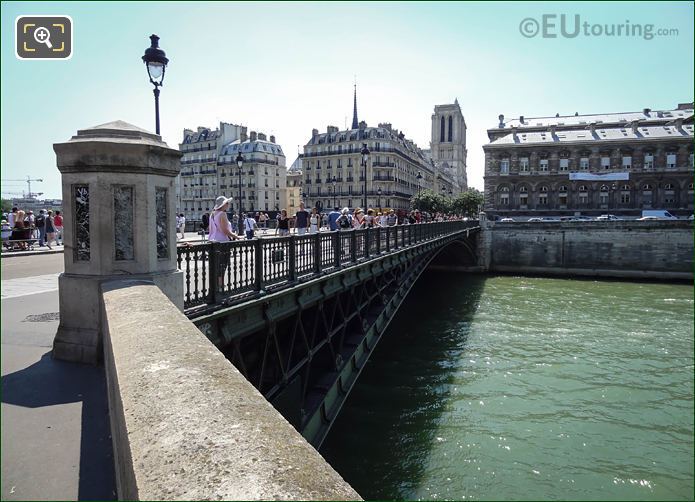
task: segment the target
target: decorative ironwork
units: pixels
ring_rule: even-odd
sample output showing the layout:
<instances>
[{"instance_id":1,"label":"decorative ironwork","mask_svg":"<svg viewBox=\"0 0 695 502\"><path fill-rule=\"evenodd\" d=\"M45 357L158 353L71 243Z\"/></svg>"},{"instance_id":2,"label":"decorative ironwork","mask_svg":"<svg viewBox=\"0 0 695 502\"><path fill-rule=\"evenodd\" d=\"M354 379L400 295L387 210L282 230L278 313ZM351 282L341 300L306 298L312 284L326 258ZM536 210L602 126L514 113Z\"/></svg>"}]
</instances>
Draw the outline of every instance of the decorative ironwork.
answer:
<instances>
[{"instance_id":1,"label":"decorative ironwork","mask_svg":"<svg viewBox=\"0 0 695 502\"><path fill-rule=\"evenodd\" d=\"M341 231L277 238L200 244L177 248L177 267L184 272L184 309L198 311L203 306L210 308L218 304L230 305L271 290L276 290L357 264L395 251L477 226L477 222L452 221L416 225Z\"/></svg>"},{"instance_id":2,"label":"decorative ironwork","mask_svg":"<svg viewBox=\"0 0 695 502\"><path fill-rule=\"evenodd\" d=\"M89 185L73 185L74 205L74 261L89 261L91 253L90 240L90 210Z\"/></svg>"},{"instance_id":3,"label":"decorative ironwork","mask_svg":"<svg viewBox=\"0 0 695 502\"><path fill-rule=\"evenodd\" d=\"M117 261L134 259L134 204L133 195L134 187L130 186L113 186L114 205L113 222L114 235L115 257Z\"/></svg>"},{"instance_id":4,"label":"decorative ironwork","mask_svg":"<svg viewBox=\"0 0 695 502\"><path fill-rule=\"evenodd\" d=\"M158 259L165 259L169 257L169 231L168 198L168 192L167 188L159 187L155 187L155 194L156 222L157 254Z\"/></svg>"}]
</instances>

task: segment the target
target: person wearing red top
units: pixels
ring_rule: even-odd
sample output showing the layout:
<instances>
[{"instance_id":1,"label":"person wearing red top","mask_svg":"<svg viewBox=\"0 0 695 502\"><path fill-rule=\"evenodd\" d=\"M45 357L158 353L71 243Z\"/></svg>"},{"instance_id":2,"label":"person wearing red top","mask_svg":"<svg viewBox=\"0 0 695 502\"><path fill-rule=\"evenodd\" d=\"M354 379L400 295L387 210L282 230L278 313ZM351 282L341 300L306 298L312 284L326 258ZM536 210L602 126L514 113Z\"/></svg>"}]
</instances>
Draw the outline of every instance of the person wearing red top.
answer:
<instances>
[{"instance_id":1,"label":"person wearing red top","mask_svg":"<svg viewBox=\"0 0 695 502\"><path fill-rule=\"evenodd\" d=\"M55 241L56 245L60 245L63 237L63 221L62 216L60 211L55 211L55 215L53 219L54 226L55 230Z\"/></svg>"}]
</instances>

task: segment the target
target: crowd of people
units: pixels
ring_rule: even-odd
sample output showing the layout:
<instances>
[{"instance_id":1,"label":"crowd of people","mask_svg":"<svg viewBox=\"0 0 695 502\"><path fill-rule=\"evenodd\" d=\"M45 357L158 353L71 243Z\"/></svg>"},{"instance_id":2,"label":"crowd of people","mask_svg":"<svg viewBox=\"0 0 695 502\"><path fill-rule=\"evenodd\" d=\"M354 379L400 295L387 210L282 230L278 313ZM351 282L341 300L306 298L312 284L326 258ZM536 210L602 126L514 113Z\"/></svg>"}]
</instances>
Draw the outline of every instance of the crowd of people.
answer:
<instances>
[{"instance_id":1,"label":"crowd of people","mask_svg":"<svg viewBox=\"0 0 695 502\"><path fill-rule=\"evenodd\" d=\"M36 215L32 210L26 211L14 206L8 214L3 211L1 225L2 244L5 248L15 250L27 250L36 244L40 247L46 247L52 250L51 243L62 245L63 219L60 211L47 210L41 209Z\"/></svg>"},{"instance_id":2,"label":"crowd of people","mask_svg":"<svg viewBox=\"0 0 695 502\"><path fill-rule=\"evenodd\" d=\"M214 241L218 240L225 241L243 238L253 239L258 231L265 233L269 228L274 227L274 235L283 236L290 235L294 230L297 235L314 234L320 231L335 231L416 224L460 219L460 216L438 212L431 213L415 209L409 212L402 210L377 210L370 208L365 211L360 208L351 209L335 207L331 212L321 212L315 207L308 211L302 202L295 214L291 215L284 209L278 212L273 226L271 217L265 212L253 212L238 214L228 214L232 199L221 196L216 199L215 206L210 214L203 214L200 233L204 239L209 235L209 240ZM184 236L185 219L181 213L177 218L177 230Z\"/></svg>"}]
</instances>

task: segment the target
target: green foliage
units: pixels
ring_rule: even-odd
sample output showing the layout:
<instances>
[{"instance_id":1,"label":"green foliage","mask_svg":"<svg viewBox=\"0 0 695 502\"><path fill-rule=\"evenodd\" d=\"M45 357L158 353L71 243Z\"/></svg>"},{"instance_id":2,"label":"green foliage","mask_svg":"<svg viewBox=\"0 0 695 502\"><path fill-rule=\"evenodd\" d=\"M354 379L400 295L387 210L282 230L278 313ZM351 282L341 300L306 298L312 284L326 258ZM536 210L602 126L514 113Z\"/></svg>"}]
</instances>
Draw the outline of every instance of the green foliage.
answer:
<instances>
[{"instance_id":1,"label":"green foliage","mask_svg":"<svg viewBox=\"0 0 695 502\"><path fill-rule=\"evenodd\" d=\"M483 194L479 191L475 189L469 189L454 198L442 195L430 190L422 190L420 194L412 197L411 202L413 209L434 213L438 212L447 213L453 213L471 216L477 216L479 209L483 204L484 200Z\"/></svg>"},{"instance_id":2,"label":"green foliage","mask_svg":"<svg viewBox=\"0 0 695 502\"><path fill-rule=\"evenodd\" d=\"M480 208L484 202L484 197L482 193L475 189L468 189L468 190L458 195L453 201L454 212L470 216L477 216Z\"/></svg>"},{"instance_id":3,"label":"green foliage","mask_svg":"<svg viewBox=\"0 0 695 502\"><path fill-rule=\"evenodd\" d=\"M12 206L12 201L8 199L2 198L1 200L0 198L2 212L7 212L8 214L11 210Z\"/></svg>"},{"instance_id":4,"label":"green foliage","mask_svg":"<svg viewBox=\"0 0 695 502\"><path fill-rule=\"evenodd\" d=\"M433 213L440 212L450 212L451 208L451 199L442 195L438 194L431 190L422 190L419 195L415 194L411 200L412 209L419 209L419 210Z\"/></svg>"}]
</instances>

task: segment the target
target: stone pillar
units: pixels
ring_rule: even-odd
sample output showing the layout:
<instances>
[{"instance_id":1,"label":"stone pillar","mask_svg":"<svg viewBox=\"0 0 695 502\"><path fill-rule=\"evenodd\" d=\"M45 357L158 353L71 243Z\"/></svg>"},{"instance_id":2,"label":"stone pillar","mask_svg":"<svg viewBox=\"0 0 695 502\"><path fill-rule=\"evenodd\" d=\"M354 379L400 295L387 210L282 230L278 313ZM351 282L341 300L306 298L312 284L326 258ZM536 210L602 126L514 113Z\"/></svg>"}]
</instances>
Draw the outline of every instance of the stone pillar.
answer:
<instances>
[{"instance_id":1,"label":"stone pillar","mask_svg":"<svg viewBox=\"0 0 695 502\"><path fill-rule=\"evenodd\" d=\"M62 179L64 221L64 272L59 278L60 323L53 345L53 358L95 364L102 359L101 299L100 284L105 281L124 278L153 281L179 309L183 309L183 275L177 268L175 217L176 202L175 177L179 174L181 152L168 147L159 136L121 121L116 121L80 131L67 142L53 145Z\"/></svg>"}]
</instances>

